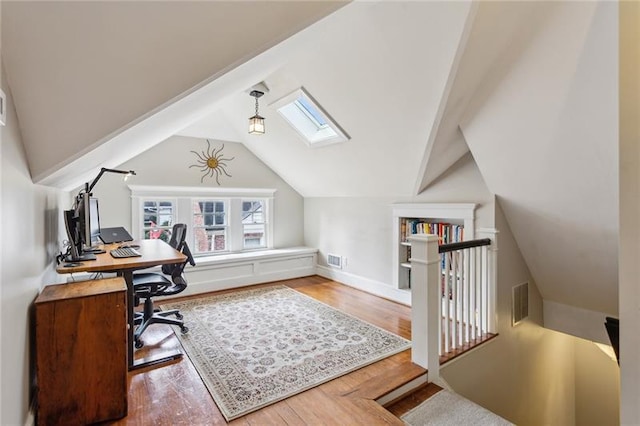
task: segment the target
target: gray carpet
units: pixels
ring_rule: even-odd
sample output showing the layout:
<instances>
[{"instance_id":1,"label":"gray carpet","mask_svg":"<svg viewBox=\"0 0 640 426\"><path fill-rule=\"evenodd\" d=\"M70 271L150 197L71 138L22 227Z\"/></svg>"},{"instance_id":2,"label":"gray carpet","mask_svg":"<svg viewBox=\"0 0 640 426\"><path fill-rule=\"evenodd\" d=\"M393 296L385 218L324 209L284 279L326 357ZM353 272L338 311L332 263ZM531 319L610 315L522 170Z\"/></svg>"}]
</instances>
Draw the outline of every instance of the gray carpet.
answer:
<instances>
[{"instance_id":1,"label":"gray carpet","mask_svg":"<svg viewBox=\"0 0 640 426\"><path fill-rule=\"evenodd\" d=\"M401 417L406 424L413 426L459 426L463 425L486 426L502 426L513 425L512 423L455 393L446 390L442 390Z\"/></svg>"}]
</instances>

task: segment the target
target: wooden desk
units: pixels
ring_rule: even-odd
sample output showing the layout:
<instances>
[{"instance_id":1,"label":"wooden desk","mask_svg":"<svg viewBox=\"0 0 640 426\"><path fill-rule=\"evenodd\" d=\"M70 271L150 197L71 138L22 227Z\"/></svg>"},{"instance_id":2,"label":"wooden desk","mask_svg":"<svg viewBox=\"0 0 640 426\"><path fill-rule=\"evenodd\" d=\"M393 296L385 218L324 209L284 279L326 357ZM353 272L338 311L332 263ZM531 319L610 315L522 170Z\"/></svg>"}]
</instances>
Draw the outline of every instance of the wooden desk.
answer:
<instances>
[{"instance_id":1,"label":"wooden desk","mask_svg":"<svg viewBox=\"0 0 640 426\"><path fill-rule=\"evenodd\" d=\"M85 272L114 272L123 277L127 284L127 298L128 340L127 344L128 356L128 369L132 370L176 359L182 356L182 354L176 354L144 362L136 363L134 357L133 337L134 331L134 299L133 276L134 271L164 264L180 263L186 261L186 256L161 240L155 239L135 242L141 246L137 250L143 255L140 257L114 258L108 252L121 244L104 245L105 253L96 255L97 259L90 261L83 261L79 266L67 267L62 262L56 269L59 274L67 274Z\"/></svg>"}]
</instances>

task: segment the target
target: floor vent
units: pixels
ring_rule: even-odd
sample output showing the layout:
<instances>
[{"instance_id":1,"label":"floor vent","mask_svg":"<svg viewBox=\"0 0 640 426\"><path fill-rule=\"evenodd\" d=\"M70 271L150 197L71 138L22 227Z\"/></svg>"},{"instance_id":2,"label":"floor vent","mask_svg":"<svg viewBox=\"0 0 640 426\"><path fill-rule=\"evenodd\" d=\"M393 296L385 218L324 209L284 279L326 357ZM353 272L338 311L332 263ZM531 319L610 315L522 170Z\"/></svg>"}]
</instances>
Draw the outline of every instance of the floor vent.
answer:
<instances>
[{"instance_id":1,"label":"floor vent","mask_svg":"<svg viewBox=\"0 0 640 426\"><path fill-rule=\"evenodd\" d=\"M328 265L336 268L341 269L342 267L342 260L341 256L336 255L332 254L328 254L327 257L327 261Z\"/></svg>"},{"instance_id":2,"label":"floor vent","mask_svg":"<svg viewBox=\"0 0 640 426\"><path fill-rule=\"evenodd\" d=\"M528 282L512 287L512 325L515 326L516 325L528 317Z\"/></svg>"}]
</instances>

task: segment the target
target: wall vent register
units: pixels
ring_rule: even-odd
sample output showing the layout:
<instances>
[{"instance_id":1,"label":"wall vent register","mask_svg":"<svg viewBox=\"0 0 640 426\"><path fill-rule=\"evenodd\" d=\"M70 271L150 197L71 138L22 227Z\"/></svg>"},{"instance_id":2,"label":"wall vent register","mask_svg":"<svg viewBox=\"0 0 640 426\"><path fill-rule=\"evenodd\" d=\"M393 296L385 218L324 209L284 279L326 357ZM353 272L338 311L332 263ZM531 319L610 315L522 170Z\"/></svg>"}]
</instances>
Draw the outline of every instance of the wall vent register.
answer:
<instances>
[{"instance_id":1,"label":"wall vent register","mask_svg":"<svg viewBox=\"0 0 640 426\"><path fill-rule=\"evenodd\" d=\"M342 259L340 256L332 254L328 254L327 257L327 261L328 265L337 268L341 269L342 267Z\"/></svg>"}]
</instances>

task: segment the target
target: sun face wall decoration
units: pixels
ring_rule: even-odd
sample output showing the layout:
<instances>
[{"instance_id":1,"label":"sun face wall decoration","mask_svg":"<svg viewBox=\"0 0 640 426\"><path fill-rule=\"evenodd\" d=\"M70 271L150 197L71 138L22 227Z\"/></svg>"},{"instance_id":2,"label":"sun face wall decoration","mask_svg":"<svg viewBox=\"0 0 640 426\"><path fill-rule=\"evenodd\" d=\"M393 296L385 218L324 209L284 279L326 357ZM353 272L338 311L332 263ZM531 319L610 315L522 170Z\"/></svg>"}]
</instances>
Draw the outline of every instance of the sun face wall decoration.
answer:
<instances>
[{"instance_id":1,"label":"sun face wall decoration","mask_svg":"<svg viewBox=\"0 0 640 426\"><path fill-rule=\"evenodd\" d=\"M215 177L217 184L220 186L219 177L223 174L229 177L233 177L225 170L228 165L226 162L234 159L234 157L228 158L224 158L222 152L224 148L224 144L218 149L211 149L211 142L207 138L207 150L200 153L193 151L189 151L196 155L197 159L195 164L189 166L189 168L195 167L199 167L200 171L204 173L201 179L201 184L206 177Z\"/></svg>"}]
</instances>

